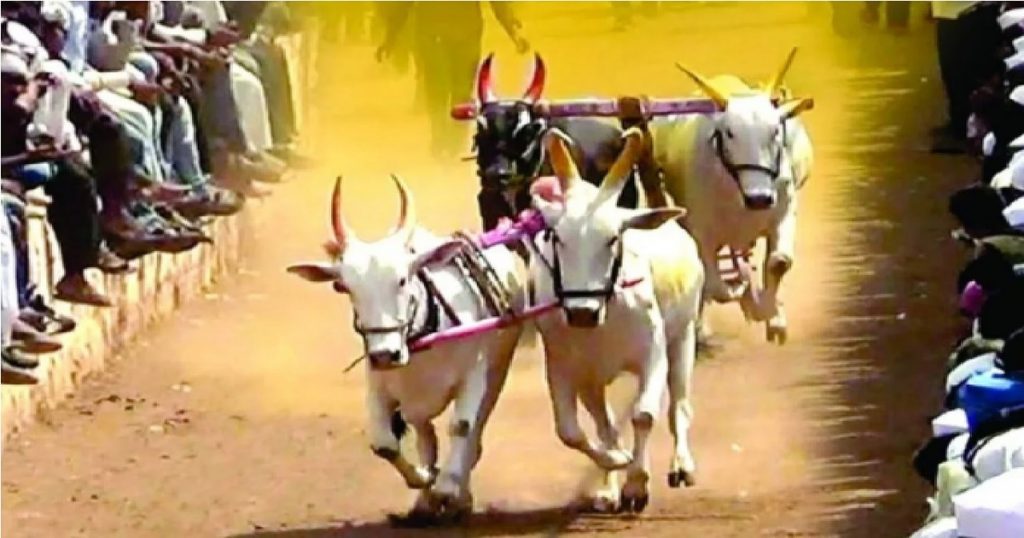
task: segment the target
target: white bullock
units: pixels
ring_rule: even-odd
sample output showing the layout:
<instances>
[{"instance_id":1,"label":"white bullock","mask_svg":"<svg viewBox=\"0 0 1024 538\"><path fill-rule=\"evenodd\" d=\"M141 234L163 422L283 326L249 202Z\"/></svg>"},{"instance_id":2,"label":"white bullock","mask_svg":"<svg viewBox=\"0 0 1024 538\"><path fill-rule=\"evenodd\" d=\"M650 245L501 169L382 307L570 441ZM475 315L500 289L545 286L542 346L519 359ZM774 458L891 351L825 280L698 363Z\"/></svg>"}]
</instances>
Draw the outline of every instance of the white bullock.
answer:
<instances>
[{"instance_id":1,"label":"white bullock","mask_svg":"<svg viewBox=\"0 0 1024 538\"><path fill-rule=\"evenodd\" d=\"M546 352L546 369L559 439L590 457L604 474L604 481L587 498L593 509L642 511L648 502L650 471L648 442L667 384L670 397L669 421L675 442L668 482L674 487L693 484L695 467L686 436L692 417L690 389L696 346L696 324L704 275L693 239L674 221L685 212L676 208L633 210L616 207L616 201L643 147L643 134L634 127L625 133L626 146L598 188L582 180L566 145L568 138L555 128L546 136L547 151L559 182L548 191L562 191L554 201L539 194L551 178L543 178L534 185L533 201L551 231L535 240L537 255L531 257L531 281L540 302L557 301L562 308L537 319ZM629 411L634 433L632 452L623 451L606 398L606 387L625 371L638 378L638 391ZM577 400L581 401L595 422L599 444L587 438L577 419ZM626 481L620 492L615 471L626 468Z\"/></svg>"},{"instance_id":2,"label":"white bullock","mask_svg":"<svg viewBox=\"0 0 1024 538\"><path fill-rule=\"evenodd\" d=\"M772 102L795 53L794 49L779 72L764 89L755 89L734 76L719 76L709 80L680 66L722 110L714 115L696 115L653 122L651 126L656 159L664 174L665 187L677 204L687 209L686 227L698 243L706 274L705 301L730 302L745 298L744 310L754 321L767 321L766 334L769 341L784 343L787 335L786 317L778 297L779 283L793 265L797 207L797 190L807 181L813 162L812 146L802 123L796 116L812 104L810 100L800 99L783 102L777 106ZM759 301L753 301L744 283L731 287L723 278L718 265L718 253L725 246L737 251L748 251L762 236L768 241L763 269L764 289Z\"/></svg>"},{"instance_id":3,"label":"white bullock","mask_svg":"<svg viewBox=\"0 0 1024 538\"><path fill-rule=\"evenodd\" d=\"M439 294L462 322L472 322L492 316L485 301L452 261L464 247L460 241L441 239L415 226L411 197L403 183L395 176L402 203L400 225L390 237L371 243L360 242L341 215L341 179L335 186L332 202L332 223L336 241L326 247L333 260L328 263L308 263L291 266L288 270L311 282L328 282L349 295L354 312L355 329L363 338L368 366L368 408L372 451L395 467L410 488L422 490L408 516L415 522L428 522L465 515L471 511L470 474L481 454L481 434L505 381L521 327L515 326L461 341L442 344L410 356L408 343L417 336L451 327L454 323L439 300ZM525 297L514 256L505 249L489 249L484 254L517 306L521 306ZM448 458L439 472L437 438L432 422L454 401L449 433L451 443ZM399 442L407 422L416 433L419 462L413 463L403 452Z\"/></svg>"}]
</instances>

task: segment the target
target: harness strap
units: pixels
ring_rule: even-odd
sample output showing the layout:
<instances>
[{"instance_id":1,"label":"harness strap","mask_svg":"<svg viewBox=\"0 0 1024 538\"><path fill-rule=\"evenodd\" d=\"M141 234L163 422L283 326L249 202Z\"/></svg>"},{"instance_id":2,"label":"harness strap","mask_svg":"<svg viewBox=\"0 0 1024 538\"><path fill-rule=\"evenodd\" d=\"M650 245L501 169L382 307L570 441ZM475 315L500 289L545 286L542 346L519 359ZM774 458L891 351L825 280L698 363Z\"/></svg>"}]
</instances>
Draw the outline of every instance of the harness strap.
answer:
<instances>
[{"instance_id":1,"label":"harness strap","mask_svg":"<svg viewBox=\"0 0 1024 538\"><path fill-rule=\"evenodd\" d=\"M424 286L427 293L427 321L424 328L420 330L416 336L408 339L410 341L417 339L417 338L437 331L439 327L439 315L438 308L442 309L447 317L457 326L462 324L462 321L455 310L440 292L435 282L426 269L422 269L417 272L417 276Z\"/></svg>"},{"instance_id":2,"label":"harness strap","mask_svg":"<svg viewBox=\"0 0 1024 538\"><path fill-rule=\"evenodd\" d=\"M459 258L466 273L476 286L482 298L493 316L505 316L514 314L510 294L491 264L475 241L463 232L456 232L452 236L461 241L463 247Z\"/></svg>"}]
</instances>

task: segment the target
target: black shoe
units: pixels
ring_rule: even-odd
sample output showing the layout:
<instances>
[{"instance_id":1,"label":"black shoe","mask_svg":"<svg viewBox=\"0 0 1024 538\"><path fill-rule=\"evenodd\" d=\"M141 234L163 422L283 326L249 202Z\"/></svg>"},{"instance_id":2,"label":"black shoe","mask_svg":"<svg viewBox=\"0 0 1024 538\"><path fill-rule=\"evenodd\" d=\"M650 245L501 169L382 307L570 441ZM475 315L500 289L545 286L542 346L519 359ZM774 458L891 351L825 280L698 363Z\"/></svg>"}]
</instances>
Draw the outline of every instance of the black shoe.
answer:
<instances>
[{"instance_id":1,"label":"black shoe","mask_svg":"<svg viewBox=\"0 0 1024 538\"><path fill-rule=\"evenodd\" d=\"M37 316L28 315L23 319L41 332L52 335L67 333L73 331L77 325L73 318L59 314L51 307L47 304L42 296L36 293L31 296L27 302L26 309L37 315Z\"/></svg>"}]
</instances>

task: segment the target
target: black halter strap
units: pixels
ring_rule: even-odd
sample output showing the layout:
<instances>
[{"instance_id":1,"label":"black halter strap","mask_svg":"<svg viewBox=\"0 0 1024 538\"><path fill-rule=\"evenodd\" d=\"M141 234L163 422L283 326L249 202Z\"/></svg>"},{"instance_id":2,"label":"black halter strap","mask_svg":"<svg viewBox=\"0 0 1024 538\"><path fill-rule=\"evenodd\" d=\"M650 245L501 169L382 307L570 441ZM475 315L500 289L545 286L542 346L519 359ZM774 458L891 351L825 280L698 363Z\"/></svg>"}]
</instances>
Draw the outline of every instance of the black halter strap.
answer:
<instances>
[{"instance_id":1,"label":"black halter strap","mask_svg":"<svg viewBox=\"0 0 1024 538\"><path fill-rule=\"evenodd\" d=\"M421 328L414 329L420 305L414 296L411 300L405 318L392 325L372 326L363 326L356 316L353 321L354 330L363 338L365 347L367 336L394 333L400 333L407 343L438 331L440 320L440 311L437 288L423 269L416 273L417 278L424 287L425 295L426 318ZM446 307L446 314L450 316L454 322L458 323L458 318Z\"/></svg>"},{"instance_id":2,"label":"black halter strap","mask_svg":"<svg viewBox=\"0 0 1024 538\"><path fill-rule=\"evenodd\" d=\"M722 131L716 129L711 139L718 158L721 163L726 169L737 184L740 182L739 173L742 171L758 171L763 172L769 175L773 181L778 179L780 175L785 137L785 120L781 124L783 142L777 146L773 167L767 167L757 163L743 163L739 164L732 162L726 154L724 148Z\"/></svg>"},{"instance_id":3,"label":"black halter strap","mask_svg":"<svg viewBox=\"0 0 1024 538\"><path fill-rule=\"evenodd\" d=\"M545 261L551 271L555 294L559 304L564 306L565 299L580 298L598 298L606 300L610 300L614 294L616 285L621 271L623 256L621 241L616 243L616 252L611 265L608 279L604 287L595 289L565 289L563 285L560 257L558 251L559 240L553 231L549 232L553 256L550 265Z\"/></svg>"}]
</instances>

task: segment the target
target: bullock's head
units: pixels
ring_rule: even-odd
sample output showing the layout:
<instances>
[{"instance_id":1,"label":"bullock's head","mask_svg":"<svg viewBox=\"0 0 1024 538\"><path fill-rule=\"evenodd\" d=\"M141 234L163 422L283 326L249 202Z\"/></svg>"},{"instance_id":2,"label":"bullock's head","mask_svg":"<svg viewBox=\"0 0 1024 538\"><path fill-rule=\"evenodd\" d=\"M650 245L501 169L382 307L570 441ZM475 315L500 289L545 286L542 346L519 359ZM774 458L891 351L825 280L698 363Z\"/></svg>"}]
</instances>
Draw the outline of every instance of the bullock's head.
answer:
<instances>
[{"instance_id":1,"label":"bullock's head","mask_svg":"<svg viewBox=\"0 0 1024 538\"><path fill-rule=\"evenodd\" d=\"M475 142L478 173L485 188L507 191L536 176L543 161L541 136L546 127L546 121L534 113L534 105L542 94L546 75L545 66L539 55L535 56L534 68L531 82L521 99L500 99L494 94L492 78L493 54L485 59L480 68L476 85L478 106Z\"/></svg>"},{"instance_id":2,"label":"bullock's head","mask_svg":"<svg viewBox=\"0 0 1024 538\"><path fill-rule=\"evenodd\" d=\"M582 180L569 151L567 136L557 129L551 129L544 139L549 158L560 185L561 199L554 201L534 191L533 204L541 212L550 230L552 273L555 294L564 310L570 327L594 327L603 323L607 303L615 291L623 258L623 234L630 229L653 229L684 214L683 209L673 208L634 210L617 207L616 201L643 149L644 135L638 128L626 130L624 148L598 188Z\"/></svg>"},{"instance_id":3,"label":"bullock's head","mask_svg":"<svg viewBox=\"0 0 1024 538\"><path fill-rule=\"evenodd\" d=\"M785 152L786 122L808 108L812 102L807 99L796 99L776 105L772 101L781 86L781 82L792 62L796 51L794 47L779 71L763 90L740 93L725 91L695 72L677 64L718 106L722 112L715 117L715 128L710 141L721 163L736 182L747 208L754 210L770 209L777 203L780 176L788 179L789 175L784 168L787 157Z\"/></svg>"},{"instance_id":4,"label":"bullock's head","mask_svg":"<svg viewBox=\"0 0 1024 538\"><path fill-rule=\"evenodd\" d=\"M332 261L324 263L307 263L290 266L287 270L311 282L332 283L336 291L349 295L352 304L355 330L362 336L370 368L389 369L406 365L409 361L408 338L415 332L425 310L423 290L415 274L425 266L446 261L458 252L459 243L447 242L425 253L413 253L411 243L415 228L415 213L410 193L400 178L392 176L400 194L401 208L399 223L389 237L373 242L361 242L344 220L341 208L341 177L337 181L332 195L331 216L334 239L324 246Z\"/></svg>"}]
</instances>

